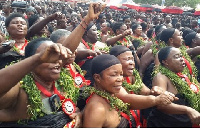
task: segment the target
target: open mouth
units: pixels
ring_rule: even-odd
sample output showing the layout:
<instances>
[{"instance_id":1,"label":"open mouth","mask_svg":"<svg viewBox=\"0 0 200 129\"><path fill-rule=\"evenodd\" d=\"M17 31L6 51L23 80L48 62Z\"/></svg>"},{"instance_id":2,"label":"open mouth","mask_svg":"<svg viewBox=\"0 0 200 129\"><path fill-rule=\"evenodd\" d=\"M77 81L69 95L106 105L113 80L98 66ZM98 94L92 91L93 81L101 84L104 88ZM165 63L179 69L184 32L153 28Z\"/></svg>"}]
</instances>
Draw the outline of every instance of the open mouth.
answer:
<instances>
[{"instance_id":1,"label":"open mouth","mask_svg":"<svg viewBox=\"0 0 200 129\"><path fill-rule=\"evenodd\" d=\"M17 31L22 32L24 30L22 28L18 28Z\"/></svg>"},{"instance_id":2,"label":"open mouth","mask_svg":"<svg viewBox=\"0 0 200 129\"><path fill-rule=\"evenodd\" d=\"M187 65L184 63L182 63L182 66L185 67Z\"/></svg>"},{"instance_id":3,"label":"open mouth","mask_svg":"<svg viewBox=\"0 0 200 129\"><path fill-rule=\"evenodd\" d=\"M56 74L60 73L61 69L61 67L60 66L56 66L52 68L52 72Z\"/></svg>"}]
</instances>

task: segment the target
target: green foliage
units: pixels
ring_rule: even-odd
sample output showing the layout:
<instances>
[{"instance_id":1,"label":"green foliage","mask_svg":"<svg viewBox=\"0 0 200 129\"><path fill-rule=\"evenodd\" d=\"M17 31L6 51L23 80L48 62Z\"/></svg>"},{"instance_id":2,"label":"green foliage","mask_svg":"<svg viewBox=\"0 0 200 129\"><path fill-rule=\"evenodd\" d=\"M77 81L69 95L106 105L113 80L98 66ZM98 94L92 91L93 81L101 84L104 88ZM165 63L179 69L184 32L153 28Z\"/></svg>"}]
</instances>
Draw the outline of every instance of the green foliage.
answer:
<instances>
[{"instance_id":1,"label":"green foliage","mask_svg":"<svg viewBox=\"0 0 200 129\"><path fill-rule=\"evenodd\" d=\"M159 66L159 71L164 75L168 77L171 81L180 94L184 96L187 101L188 101L191 107L198 111L200 111L200 92L196 93L193 92L188 85L186 81L184 81L177 75L173 72L166 68L162 66ZM190 79L190 81L194 83L199 88L199 85L196 79L194 78Z\"/></svg>"},{"instance_id":2,"label":"green foliage","mask_svg":"<svg viewBox=\"0 0 200 129\"><path fill-rule=\"evenodd\" d=\"M27 75L20 81L21 86L25 91L28 95L28 114L32 117L29 119L34 120L38 118L36 117L40 117L45 115L42 111L43 104L42 102L40 93L41 93L38 89L33 78L33 76L31 73ZM62 69L60 74L60 78L55 83L56 88L60 89L61 90L65 93L65 98L70 98L75 104L79 96L79 88L75 87L74 84L74 80L70 73L67 69L63 68Z\"/></svg>"},{"instance_id":3,"label":"green foliage","mask_svg":"<svg viewBox=\"0 0 200 129\"><path fill-rule=\"evenodd\" d=\"M107 100L111 107L111 109L113 109L117 110L119 115L120 115L121 112L123 112L129 115L130 115L130 111L129 106L131 104L125 103L120 99L119 99L116 97L112 95L107 92L99 90L96 89L96 88L89 86L87 87L85 87L85 89L83 93L83 96L86 98L90 96L92 95L90 94L96 94Z\"/></svg>"},{"instance_id":4,"label":"green foliage","mask_svg":"<svg viewBox=\"0 0 200 129\"><path fill-rule=\"evenodd\" d=\"M123 81L123 82L122 86L129 92L134 92L135 94L139 94L140 90L141 92L142 86L142 81L140 77L139 72L135 69L133 70L133 74L135 77L135 83L134 84L130 84L126 82L128 81Z\"/></svg>"}]
</instances>

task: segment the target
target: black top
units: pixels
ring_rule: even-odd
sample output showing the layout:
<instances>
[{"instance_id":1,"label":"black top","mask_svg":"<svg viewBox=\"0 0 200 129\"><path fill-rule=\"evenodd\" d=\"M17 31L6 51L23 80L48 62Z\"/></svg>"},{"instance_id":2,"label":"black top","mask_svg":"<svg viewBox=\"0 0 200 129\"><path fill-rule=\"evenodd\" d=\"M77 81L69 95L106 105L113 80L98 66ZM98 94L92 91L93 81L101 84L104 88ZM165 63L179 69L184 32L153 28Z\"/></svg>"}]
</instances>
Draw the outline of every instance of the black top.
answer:
<instances>
[{"instance_id":1,"label":"black top","mask_svg":"<svg viewBox=\"0 0 200 129\"><path fill-rule=\"evenodd\" d=\"M51 114L43 116L44 117L39 117L39 118L33 121L29 120L28 122L24 124L20 124L17 122L4 122L0 123L0 127L5 127L12 128L10 127L25 128L63 128L67 123L71 121L71 120L68 115L67 115L61 111L54 114Z\"/></svg>"},{"instance_id":2,"label":"black top","mask_svg":"<svg viewBox=\"0 0 200 129\"><path fill-rule=\"evenodd\" d=\"M24 56L21 55L14 51L8 51L8 52L1 54L0 55L0 69L4 68L5 66L10 64L11 62L19 60L24 59Z\"/></svg>"},{"instance_id":3,"label":"black top","mask_svg":"<svg viewBox=\"0 0 200 129\"><path fill-rule=\"evenodd\" d=\"M187 116L189 115L183 114L166 114L160 111L155 108L154 108L150 114L148 119L147 122L147 127L169 127L167 128L174 127L186 127L191 128L192 126L192 124L189 117ZM174 101L174 103L181 105L186 105L187 107L188 103L184 100L184 97L179 94L175 95L180 99L178 101Z\"/></svg>"}]
</instances>

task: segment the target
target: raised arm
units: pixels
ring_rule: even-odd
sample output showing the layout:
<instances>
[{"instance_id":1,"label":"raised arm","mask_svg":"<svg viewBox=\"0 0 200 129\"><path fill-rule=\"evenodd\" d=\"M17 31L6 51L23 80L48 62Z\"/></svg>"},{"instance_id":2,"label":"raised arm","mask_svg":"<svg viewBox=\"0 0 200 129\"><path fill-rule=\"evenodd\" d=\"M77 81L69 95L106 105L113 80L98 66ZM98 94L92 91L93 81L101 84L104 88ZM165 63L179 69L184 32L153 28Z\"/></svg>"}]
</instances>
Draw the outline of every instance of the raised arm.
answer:
<instances>
[{"instance_id":1,"label":"raised arm","mask_svg":"<svg viewBox=\"0 0 200 129\"><path fill-rule=\"evenodd\" d=\"M68 49L66 52L66 48L60 44L55 44L45 49L44 51L34 55L19 62L15 64L9 66L1 70L0 71L0 96L4 95L6 93L13 87L28 73L33 69L42 63L47 62L45 63L55 62L60 59L67 58L67 55L68 57L71 53ZM70 54L67 54L67 52L70 53Z\"/></svg>"},{"instance_id":2,"label":"raised arm","mask_svg":"<svg viewBox=\"0 0 200 129\"><path fill-rule=\"evenodd\" d=\"M68 48L73 52L76 50L80 42L82 37L85 32L85 28L86 29L88 24L95 19L97 19L100 13L102 12L106 5L103 5L99 3L91 3L89 7L88 13L84 18L83 22L82 20L81 22L72 32L67 38L62 41L64 42L61 42L64 46Z\"/></svg>"},{"instance_id":3,"label":"raised arm","mask_svg":"<svg viewBox=\"0 0 200 129\"><path fill-rule=\"evenodd\" d=\"M112 46L116 45L114 44L121 39L122 39L126 36L131 34L131 31L130 30L126 30L123 34L120 34L111 38L108 38L106 41L107 45L110 46L110 45Z\"/></svg>"},{"instance_id":4,"label":"raised arm","mask_svg":"<svg viewBox=\"0 0 200 129\"><path fill-rule=\"evenodd\" d=\"M55 13L47 17L36 23L29 28L27 33L26 38L29 39L34 36L34 35L40 31L50 22L56 19L62 18L61 17L62 13L58 12Z\"/></svg>"},{"instance_id":5,"label":"raised arm","mask_svg":"<svg viewBox=\"0 0 200 129\"><path fill-rule=\"evenodd\" d=\"M187 50L188 55L192 56L190 57L193 58L198 55L200 55L200 46L196 46L198 47L191 48Z\"/></svg>"}]
</instances>

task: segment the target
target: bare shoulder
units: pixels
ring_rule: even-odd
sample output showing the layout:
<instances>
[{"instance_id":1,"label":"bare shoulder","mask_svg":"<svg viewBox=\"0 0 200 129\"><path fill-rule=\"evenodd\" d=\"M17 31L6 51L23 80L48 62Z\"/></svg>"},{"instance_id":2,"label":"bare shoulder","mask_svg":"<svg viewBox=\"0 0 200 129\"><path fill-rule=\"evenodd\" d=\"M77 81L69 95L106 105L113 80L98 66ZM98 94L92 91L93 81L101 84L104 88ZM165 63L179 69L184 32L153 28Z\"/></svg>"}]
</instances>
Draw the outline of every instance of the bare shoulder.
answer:
<instances>
[{"instance_id":1,"label":"bare shoulder","mask_svg":"<svg viewBox=\"0 0 200 129\"><path fill-rule=\"evenodd\" d=\"M102 98L96 95L93 95L92 97L86 105L84 109L83 116L83 127L103 127L104 123L105 125L106 117L106 111L110 109L107 109L106 106L106 101Z\"/></svg>"},{"instance_id":2,"label":"bare shoulder","mask_svg":"<svg viewBox=\"0 0 200 129\"><path fill-rule=\"evenodd\" d=\"M166 76L161 73L157 73L153 78L153 80L160 81L168 81L169 80L167 76Z\"/></svg>"},{"instance_id":3,"label":"bare shoulder","mask_svg":"<svg viewBox=\"0 0 200 129\"><path fill-rule=\"evenodd\" d=\"M153 86L159 86L166 90L168 85L170 81L167 76L164 75L160 73L158 73L158 74L154 76L152 83Z\"/></svg>"},{"instance_id":4,"label":"bare shoulder","mask_svg":"<svg viewBox=\"0 0 200 129\"><path fill-rule=\"evenodd\" d=\"M155 77L163 77L167 78L165 75L159 72L159 73L156 74Z\"/></svg>"},{"instance_id":5,"label":"bare shoulder","mask_svg":"<svg viewBox=\"0 0 200 129\"><path fill-rule=\"evenodd\" d=\"M95 95L93 95L93 96L89 101L87 104L85 109L90 110L88 111L95 113L93 112L101 113L105 113L106 109L106 105L108 105L108 102L107 104L106 100L99 96Z\"/></svg>"}]
</instances>

